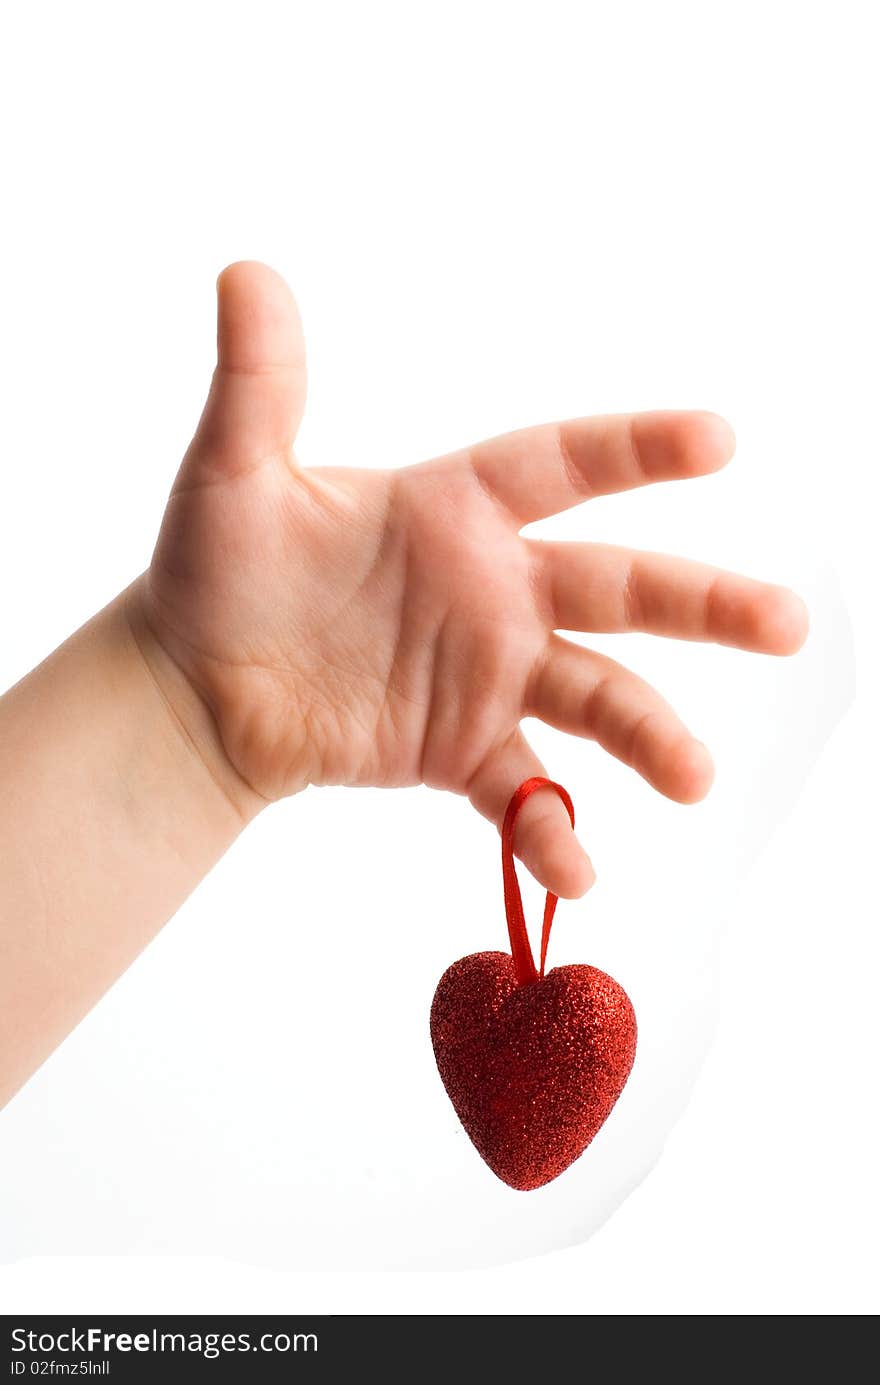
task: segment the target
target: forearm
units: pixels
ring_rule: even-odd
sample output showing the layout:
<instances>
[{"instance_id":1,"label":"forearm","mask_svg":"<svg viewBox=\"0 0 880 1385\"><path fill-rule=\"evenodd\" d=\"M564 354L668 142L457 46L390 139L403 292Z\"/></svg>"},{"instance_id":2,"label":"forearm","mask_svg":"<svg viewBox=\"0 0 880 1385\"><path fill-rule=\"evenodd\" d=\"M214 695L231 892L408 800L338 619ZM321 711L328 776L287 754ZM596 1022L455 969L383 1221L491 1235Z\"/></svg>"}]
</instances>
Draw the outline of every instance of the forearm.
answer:
<instances>
[{"instance_id":1,"label":"forearm","mask_svg":"<svg viewBox=\"0 0 880 1385\"><path fill-rule=\"evenodd\" d=\"M127 592L105 609L0 700L0 1107L4 1104L112 984L175 911L256 812L260 804L229 777L210 716L176 670L148 645L149 634L139 626L137 601Z\"/></svg>"}]
</instances>

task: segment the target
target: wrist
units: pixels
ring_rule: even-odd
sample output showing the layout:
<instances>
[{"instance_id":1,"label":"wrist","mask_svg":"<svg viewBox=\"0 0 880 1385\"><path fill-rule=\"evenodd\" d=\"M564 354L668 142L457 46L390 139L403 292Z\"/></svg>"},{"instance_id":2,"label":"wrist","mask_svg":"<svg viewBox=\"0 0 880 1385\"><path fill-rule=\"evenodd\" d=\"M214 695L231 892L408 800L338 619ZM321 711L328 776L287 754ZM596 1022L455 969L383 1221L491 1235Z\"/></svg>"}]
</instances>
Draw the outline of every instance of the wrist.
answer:
<instances>
[{"instance_id":1,"label":"wrist","mask_svg":"<svg viewBox=\"0 0 880 1385\"><path fill-rule=\"evenodd\" d=\"M206 700L157 637L147 617L143 593L144 580L141 576L119 597L120 613L124 621L132 656L136 661L158 711L164 718L190 773L194 770L203 777L206 797L215 799L235 816L241 831L269 802L245 781L232 764L225 750L216 719Z\"/></svg>"}]
</instances>

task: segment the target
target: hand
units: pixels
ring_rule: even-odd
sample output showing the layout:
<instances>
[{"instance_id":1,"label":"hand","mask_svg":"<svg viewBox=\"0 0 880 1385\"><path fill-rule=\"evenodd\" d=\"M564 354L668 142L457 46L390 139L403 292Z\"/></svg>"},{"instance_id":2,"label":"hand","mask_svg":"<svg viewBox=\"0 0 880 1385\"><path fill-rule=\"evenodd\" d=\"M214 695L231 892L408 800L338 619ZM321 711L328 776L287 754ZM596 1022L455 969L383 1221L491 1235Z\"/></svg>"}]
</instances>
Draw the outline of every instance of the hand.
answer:
<instances>
[{"instance_id":1,"label":"hand","mask_svg":"<svg viewBox=\"0 0 880 1385\"><path fill-rule=\"evenodd\" d=\"M688 803L704 797L713 776L710 756L653 688L619 664L561 638L556 631L643 631L781 655L796 651L806 635L806 612L793 593L682 560L599 545L538 542L520 537L523 525L600 495L658 481L699 476L724 466L735 446L729 426L711 413L664 413L585 419L521 431L406 470L302 469L292 451L307 392L304 347L296 306L284 282L264 265L241 263L226 269L218 284L218 363L205 409L169 500L151 569L133 591L133 625L156 678L172 692L178 670L210 711L226 763L216 771L244 814L309 784L428 785L464 794L498 826L510 795L523 779L545 772L519 728L523 716L534 716L566 732L594 739L671 798ZM518 825L516 851L544 886L573 898L592 884L592 869L555 794L533 796Z\"/></svg>"}]
</instances>

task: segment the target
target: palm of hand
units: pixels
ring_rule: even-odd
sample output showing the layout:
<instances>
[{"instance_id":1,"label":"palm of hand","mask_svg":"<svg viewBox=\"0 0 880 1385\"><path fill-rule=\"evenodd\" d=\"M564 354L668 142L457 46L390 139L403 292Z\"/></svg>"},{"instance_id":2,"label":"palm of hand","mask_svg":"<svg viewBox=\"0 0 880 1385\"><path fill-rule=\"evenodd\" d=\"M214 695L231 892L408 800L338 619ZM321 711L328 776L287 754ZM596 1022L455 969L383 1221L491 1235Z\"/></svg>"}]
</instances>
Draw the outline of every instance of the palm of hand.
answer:
<instances>
[{"instance_id":1,"label":"palm of hand","mask_svg":"<svg viewBox=\"0 0 880 1385\"><path fill-rule=\"evenodd\" d=\"M150 584L160 622L219 717L227 750L242 775L261 795L273 800L311 783L397 786L419 783L464 792L492 751L517 735L526 685L548 636L525 547L471 475L451 476L429 466L400 473L366 471L298 472L281 456L239 478L173 495Z\"/></svg>"},{"instance_id":2,"label":"palm of hand","mask_svg":"<svg viewBox=\"0 0 880 1385\"><path fill-rule=\"evenodd\" d=\"M541 544L520 537L522 524L608 490L714 470L730 455L729 430L712 415L650 415L537 428L405 471L300 470L291 448L304 400L302 346L295 309L283 284L263 267L240 265L221 280L218 372L200 426L172 493L145 590L145 613L153 632L213 712L226 755L239 776L258 796L273 800L311 783L392 786L422 783L462 793L497 824L517 783L544 770L518 728L523 715L536 715L565 731L593 737L672 797L691 802L708 789L712 763L657 693L616 663L564 640L554 631L642 629L781 653L793 651L803 638L803 611L790 593L684 562L585 544ZM560 894L582 894L593 874L555 795L536 795L517 832L517 851L543 883Z\"/></svg>"}]
</instances>

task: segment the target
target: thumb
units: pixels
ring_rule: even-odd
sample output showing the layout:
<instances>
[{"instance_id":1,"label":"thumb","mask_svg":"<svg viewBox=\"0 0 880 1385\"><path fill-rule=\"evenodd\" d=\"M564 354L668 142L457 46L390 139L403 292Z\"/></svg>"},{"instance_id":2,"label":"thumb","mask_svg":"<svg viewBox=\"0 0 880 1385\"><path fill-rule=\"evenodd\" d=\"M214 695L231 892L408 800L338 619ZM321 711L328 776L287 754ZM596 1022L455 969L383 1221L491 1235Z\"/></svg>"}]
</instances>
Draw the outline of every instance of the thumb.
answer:
<instances>
[{"instance_id":1,"label":"thumb","mask_svg":"<svg viewBox=\"0 0 880 1385\"><path fill-rule=\"evenodd\" d=\"M196 463L212 472L243 473L267 457L291 450L305 405L306 387L305 349L299 315L293 295L279 274L259 262L239 262L226 267L217 282L217 365L206 405L186 460L188 468Z\"/></svg>"}]
</instances>

